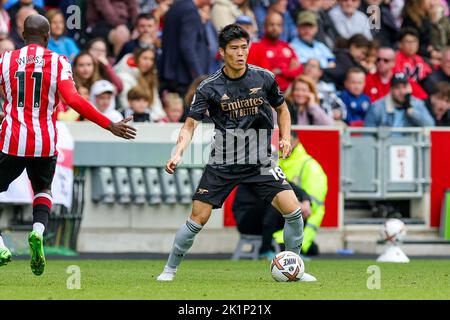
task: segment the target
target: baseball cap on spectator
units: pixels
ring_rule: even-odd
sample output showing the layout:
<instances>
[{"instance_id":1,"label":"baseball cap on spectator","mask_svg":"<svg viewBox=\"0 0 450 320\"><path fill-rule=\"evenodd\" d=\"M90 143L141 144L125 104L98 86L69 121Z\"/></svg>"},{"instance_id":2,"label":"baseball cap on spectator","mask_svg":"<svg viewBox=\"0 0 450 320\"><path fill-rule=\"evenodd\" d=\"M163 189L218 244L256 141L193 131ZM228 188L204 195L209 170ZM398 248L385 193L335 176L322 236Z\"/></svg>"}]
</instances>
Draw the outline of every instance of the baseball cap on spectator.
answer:
<instances>
[{"instance_id":1,"label":"baseball cap on spectator","mask_svg":"<svg viewBox=\"0 0 450 320\"><path fill-rule=\"evenodd\" d=\"M108 92L113 93L115 92L115 88L113 84L110 82L106 80L98 80L92 85L91 90L91 96L95 96Z\"/></svg>"},{"instance_id":2,"label":"baseball cap on spectator","mask_svg":"<svg viewBox=\"0 0 450 320\"><path fill-rule=\"evenodd\" d=\"M408 84L409 82L407 76L403 73L395 73L392 78L391 81L391 86L395 86L398 84Z\"/></svg>"},{"instance_id":3,"label":"baseball cap on spectator","mask_svg":"<svg viewBox=\"0 0 450 320\"><path fill-rule=\"evenodd\" d=\"M246 15L242 15L238 16L235 22L238 24L247 25L252 25L253 23L251 17L250 17Z\"/></svg>"},{"instance_id":4,"label":"baseball cap on spectator","mask_svg":"<svg viewBox=\"0 0 450 320\"><path fill-rule=\"evenodd\" d=\"M297 17L297 25L311 25L316 26L317 24L317 19L316 14L312 11L303 11L299 13Z\"/></svg>"}]
</instances>

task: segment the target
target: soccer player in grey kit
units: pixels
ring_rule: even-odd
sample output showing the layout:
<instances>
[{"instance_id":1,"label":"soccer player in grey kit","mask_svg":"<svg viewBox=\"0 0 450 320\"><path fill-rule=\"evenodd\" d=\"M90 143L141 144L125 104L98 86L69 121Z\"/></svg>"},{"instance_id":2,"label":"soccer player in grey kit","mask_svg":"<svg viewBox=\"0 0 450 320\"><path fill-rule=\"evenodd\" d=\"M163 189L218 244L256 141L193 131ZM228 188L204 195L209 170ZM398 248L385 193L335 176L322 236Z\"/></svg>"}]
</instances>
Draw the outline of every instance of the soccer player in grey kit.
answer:
<instances>
[{"instance_id":1,"label":"soccer player in grey kit","mask_svg":"<svg viewBox=\"0 0 450 320\"><path fill-rule=\"evenodd\" d=\"M197 125L205 116L209 116L214 123L216 132L209 162L206 166L193 198L192 214L177 232L166 266L156 280L163 281L172 281L183 258L192 245L196 235L208 221L213 208L220 208L228 195L239 184L245 184L251 187L258 196L273 205L285 217L284 236L286 250L300 254L303 235L303 223L301 206L282 171L271 158L271 133L274 127L272 108L276 111L280 137L279 144L283 158L289 156L291 151L290 134L291 118L285 101L272 72L246 63L249 50L249 34L235 23L223 28L219 35L219 51L225 63L224 67L204 80L198 87L191 106L189 114L180 132L176 146L176 151L168 161L165 169L169 174L173 174L191 140ZM314 277L305 273L301 281L316 281ZM258 141L257 152L252 149L251 139ZM235 143L240 138L242 143Z\"/></svg>"}]
</instances>

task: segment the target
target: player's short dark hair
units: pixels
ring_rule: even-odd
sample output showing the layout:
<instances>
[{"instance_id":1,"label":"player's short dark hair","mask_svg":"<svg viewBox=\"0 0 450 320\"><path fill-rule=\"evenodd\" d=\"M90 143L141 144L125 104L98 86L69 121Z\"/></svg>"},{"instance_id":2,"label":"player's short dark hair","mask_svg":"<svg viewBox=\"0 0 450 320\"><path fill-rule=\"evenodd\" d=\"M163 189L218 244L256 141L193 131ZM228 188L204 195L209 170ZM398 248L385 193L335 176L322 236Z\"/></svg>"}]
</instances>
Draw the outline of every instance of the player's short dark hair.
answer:
<instances>
[{"instance_id":1,"label":"player's short dark hair","mask_svg":"<svg viewBox=\"0 0 450 320\"><path fill-rule=\"evenodd\" d=\"M231 41L236 39L240 39L244 38L249 44L250 38L250 37L247 31L237 24L234 23L226 26L221 30L218 37L219 45L220 48L225 49L227 44Z\"/></svg>"},{"instance_id":2,"label":"player's short dark hair","mask_svg":"<svg viewBox=\"0 0 450 320\"><path fill-rule=\"evenodd\" d=\"M400 43L405 37L409 35L414 37L417 39L421 38L420 37L418 31L414 28L410 27L407 27L403 28L399 31L398 38L397 38Z\"/></svg>"}]
</instances>

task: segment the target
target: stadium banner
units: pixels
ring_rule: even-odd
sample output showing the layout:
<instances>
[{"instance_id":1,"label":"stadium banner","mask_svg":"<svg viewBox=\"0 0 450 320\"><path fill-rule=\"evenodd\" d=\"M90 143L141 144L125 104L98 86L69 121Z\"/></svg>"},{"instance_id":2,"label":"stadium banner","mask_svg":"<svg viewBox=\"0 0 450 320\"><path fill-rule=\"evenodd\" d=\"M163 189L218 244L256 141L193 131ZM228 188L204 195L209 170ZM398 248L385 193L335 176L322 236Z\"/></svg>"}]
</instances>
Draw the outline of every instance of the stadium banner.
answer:
<instances>
[{"instance_id":1,"label":"stadium banner","mask_svg":"<svg viewBox=\"0 0 450 320\"><path fill-rule=\"evenodd\" d=\"M56 125L58 133L57 147L58 151L58 159L52 186L52 191L53 203L63 205L68 208L71 208L72 202L73 180L73 163L74 141L68 128L64 122L57 121ZM11 184L6 192L0 193L0 203L27 204L31 204L33 201L33 191L29 180L25 170L24 172Z\"/></svg>"},{"instance_id":2,"label":"stadium banner","mask_svg":"<svg viewBox=\"0 0 450 320\"><path fill-rule=\"evenodd\" d=\"M328 190L325 202L325 215L321 227L335 228L339 227L339 203L340 181L340 129L326 129L310 127L306 128L298 126L293 126L293 130L297 132L299 138L308 153L319 162L326 174L328 179ZM224 226L229 228L237 225L232 210L236 190L234 190L228 197L224 204ZM278 129L275 129L272 138L272 145L278 147Z\"/></svg>"}]
</instances>

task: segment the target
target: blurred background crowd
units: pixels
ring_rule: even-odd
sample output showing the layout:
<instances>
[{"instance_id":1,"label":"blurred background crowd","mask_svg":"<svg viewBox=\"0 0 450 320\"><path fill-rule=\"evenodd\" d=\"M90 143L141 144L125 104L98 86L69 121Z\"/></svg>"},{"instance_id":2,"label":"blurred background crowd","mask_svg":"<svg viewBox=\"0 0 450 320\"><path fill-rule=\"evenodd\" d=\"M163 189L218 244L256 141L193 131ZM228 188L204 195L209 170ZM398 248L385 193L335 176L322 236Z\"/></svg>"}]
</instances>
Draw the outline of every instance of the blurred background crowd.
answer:
<instances>
[{"instance_id":1,"label":"blurred background crowd","mask_svg":"<svg viewBox=\"0 0 450 320\"><path fill-rule=\"evenodd\" d=\"M25 46L21 35L25 18L34 13L45 15L51 23L50 49L69 58L73 66L74 78L78 91L114 122L132 114L134 122L183 122L197 85L209 74L221 67L222 63L218 50L217 34L226 24L237 23L249 32L251 39L248 62L272 70L289 103L293 124L335 126L450 126L450 26L448 1L442 0L164 0L5 0L0 3L0 51L11 50ZM67 121L81 121L80 116L68 106L60 104L57 119ZM79 11L73 9L72 5L79 6Z\"/></svg>"}]
</instances>

